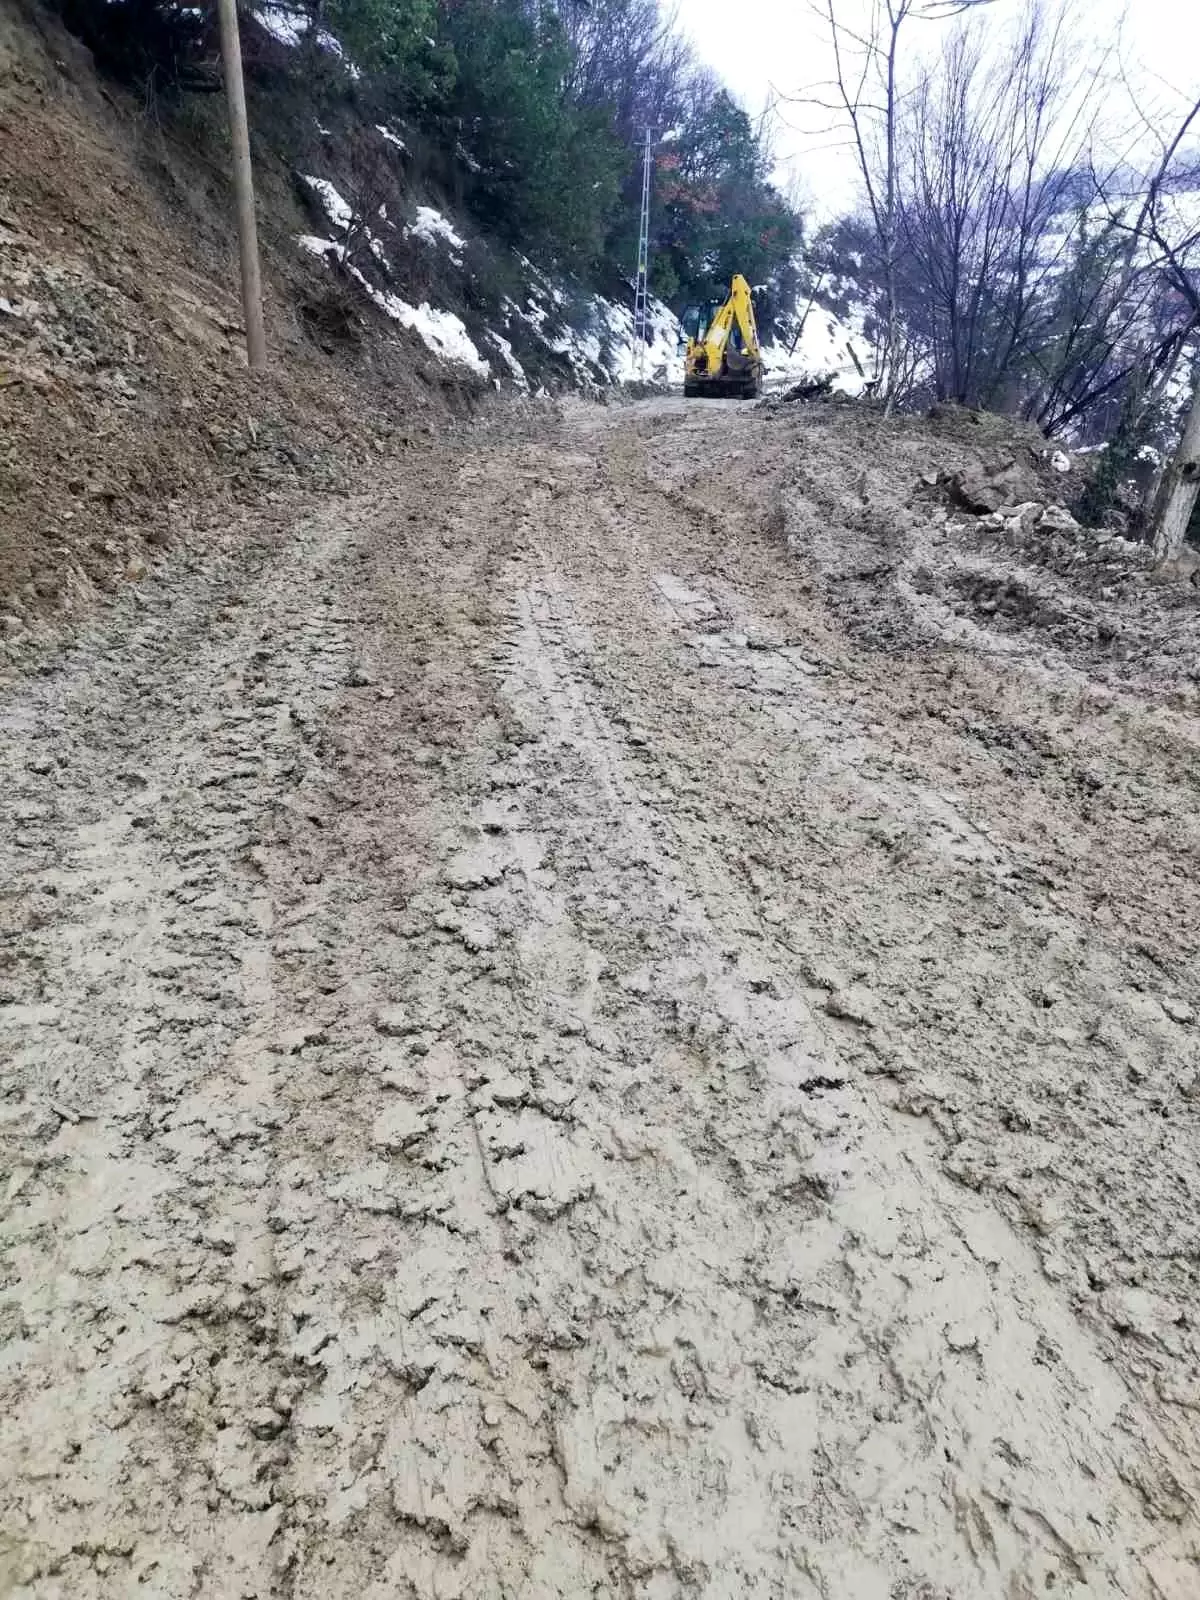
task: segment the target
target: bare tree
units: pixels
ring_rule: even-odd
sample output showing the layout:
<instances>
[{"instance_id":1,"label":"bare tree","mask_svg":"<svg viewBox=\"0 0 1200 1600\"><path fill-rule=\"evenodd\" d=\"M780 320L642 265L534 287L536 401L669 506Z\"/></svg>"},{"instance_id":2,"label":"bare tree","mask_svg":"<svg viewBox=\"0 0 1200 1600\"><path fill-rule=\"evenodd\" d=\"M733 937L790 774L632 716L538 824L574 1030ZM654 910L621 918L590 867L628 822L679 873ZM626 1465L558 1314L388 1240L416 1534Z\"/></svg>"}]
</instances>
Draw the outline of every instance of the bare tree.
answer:
<instances>
[{"instance_id":1,"label":"bare tree","mask_svg":"<svg viewBox=\"0 0 1200 1600\"><path fill-rule=\"evenodd\" d=\"M811 0L812 8L828 35L834 62L834 78L802 96L802 100L837 114L845 121L863 184L877 245L884 288L884 325L876 379L877 391L885 397L885 414L890 413L897 391L899 338L897 278L897 251L899 231L897 147L901 98L900 77L901 45L908 22L949 20L993 2L989 0L872 0L864 29L858 30L837 16L835 0Z\"/></svg>"},{"instance_id":2,"label":"bare tree","mask_svg":"<svg viewBox=\"0 0 1200 1600\"><path fill-rule=\"evenodd\" d=\"M999 38L963 21L944 40L936 64L915 79L909 69L889 116L885 90L872 103L841 73L845 102L873 105L877 120L860 119L860 156L878 262L866 272L875 289L892 401L922 395L1024 414L1050 432L1076 426L1094 416L1133 433L1147 427L1200 321L1191 300L1190 257L1180 260L1178 218L1162 226L1169 183L1133 172L1128 156L1110 157L1110 170L1101 170L1095 151L1110 144L1118 117L1110 114L1114 50L1081 51L1072 0L1029 0L1010 34ZM844 224L843 246L853 246L855 227ZM895 133L890 145L881 132L890 121Z\"/></svg>"},{"instance_id":3,"label":"bare tree","mask_svg":"<svg viewBox=\"0 0 1200 1600\"><path fill-rule=\"evenodd\" d=\"M1186 153L1200 138L1200 101L1197 97L1174 123L1153 112L1141 112L1142 137L1157 147L1157 159L1149 168L1124 170L1097 184L1097 193L1107 207L1110 228L1125 234L1127 273L1153 285L1155 294L1174 308L1173 324L1143 353L1137 375L1147 394L1161 397L1200 326L1200 216L1195 199L1200 188L1200 147ZM1158 560L1173 559L1184 545L1200 491L1200 385L1197 381L1178 449L1162 474L1149 517L1149 533ZM1138 101L1130 87L1130 102Z\"/></svg>"},{"instance_id":4,"label":"bare tree","mask_svg":"<svg viewBox=\"0 0 1200 1600\"><path fill-rule=\"evenodd\" d=\"M615 0L601 7L590 0L558 0L557 11L573 50L573 63L566 89L580 104L610 107L617 132L630 146L639 148L647 125L663 130L682 116L696 69L692 49L678 27L675 13L660 9L658 0Z\"/></svg>"},{"instance_id":5,"label":"bare tree","mask_svg":"<svg viewBox=\"0 0 1200 1600\"><path fill-rule=\"evenodd\" d=\"M342 259L347 267L371 267L383 277L387 277L386 256L375 231L386 214L386 201L396 197L400 190L395 170L394 151L374 127L360 128L346 144L347 201L350 215L344 226L340 242Z\"/></svg>"},{"instance_id":6,"label":"bare tree","mask_svg":"<svg viewBox=\"0 0 1200 1600\"><path fill-rule=\"evenodd\" d=\"M1033 2L1002 49L961 27L945 43L937 66L909 97L900 123L898 186L899 235L906 275L906 314L927 336L932 379L938 397L1002 409L1022 409L1046 423L1046 391L1060 388L1063 372L1083 373L1095 340L1103 341L1118 307L1127 311L1126 253L1110 230L1097 239L1087 220L1096 185L1092 152L1107 60L1082 58L1069 22L1071 4Z\"/></svg>"},{"instance_id":7,"label":"bare tree","mask_svg":"<svg viewBox=\"0 0 1200 1600\"><path fill-rule=\"evenodd\" d=\"M1184 115L1172 138L1164 140L1161 159L1152 177L1139 220L1139 236L1149 244L1163 273L1189 306L1195 321L1200 324L1200 221L1193 215L1182 215L1172 201L1172 183L1182 150L1200 122L1200 97ZM1184 545L1200 491L1200 381L1198 377L1181 441L1161 480L1150 518L1150 532L1155 555L1160 561L1175 558Z\"/></svg>"}]
</instances>

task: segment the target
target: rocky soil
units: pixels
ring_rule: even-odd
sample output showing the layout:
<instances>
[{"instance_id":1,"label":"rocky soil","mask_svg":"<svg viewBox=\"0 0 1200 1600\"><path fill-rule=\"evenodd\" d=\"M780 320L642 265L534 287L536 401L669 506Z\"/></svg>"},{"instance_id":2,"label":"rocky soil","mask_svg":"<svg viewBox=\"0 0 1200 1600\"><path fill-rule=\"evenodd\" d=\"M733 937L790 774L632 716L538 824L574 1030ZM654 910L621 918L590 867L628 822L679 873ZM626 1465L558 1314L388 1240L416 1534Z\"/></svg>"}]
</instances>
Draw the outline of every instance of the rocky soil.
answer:
<instances>
[{"instance_id":1,"label":"rocky soil","mask_svg":"<svg viewBox=\"0 0 1200 1600\"><path fill-rule=\"evenodd\" d=\"M1051 561L1035 529L992 530L945 503L938 475L979 466L978 450L945 430L834 406L771 410L652 401L437 439L382 461L372 490L159 562L55 648L10 640L0 705L4 1281L0 1308L0 1592L41 1600L123 1596L797 1597L801 1600L1191 1600L1200 1585L1197 1302L1200 1106L1195 589L1151 584L1136 560Z\"/></svg>"},{"instance_id":2,"label":"rocky soil","mask_svg":"<svg viewBox=\"0 0 1200 1600\"><path fill-rule=\"evenodd\" d=\"M478 408L479 382L434 360L414 334L370 327L361 307L299 255L293 236L306 226L282 161L264 159L257 168L270 371L254 376L246 370L230 198L218 105L193 101L191 127L99 82L87 51L35 4L20 0L0 10L0 638L51 636L46 624L84 616L99 597L144 574L167 550L220 543L245 517L286 527L309 494L351 490L373 471L382 453L395 453Z\"/></svg>"}]
</instances>

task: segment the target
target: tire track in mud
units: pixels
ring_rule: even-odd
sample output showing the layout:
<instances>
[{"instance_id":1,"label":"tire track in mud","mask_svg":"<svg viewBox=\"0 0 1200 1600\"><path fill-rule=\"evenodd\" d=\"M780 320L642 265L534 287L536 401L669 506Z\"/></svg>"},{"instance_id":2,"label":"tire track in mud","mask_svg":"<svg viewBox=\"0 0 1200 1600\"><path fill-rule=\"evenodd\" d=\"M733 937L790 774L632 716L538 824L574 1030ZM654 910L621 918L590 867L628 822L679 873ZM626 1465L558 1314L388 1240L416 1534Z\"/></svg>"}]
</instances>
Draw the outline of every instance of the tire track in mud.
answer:
<instances>
[{"instance_id":1,"label":"tire track in mud","mask_svg":"<svg viewBox=\"0 0 1200 1600\"><path fill-rule=\"evenodd\" d=\"M276 1341L277 1304L269 1217L278 1125L275 1078L281 1046L272 968L280 934L252 863L266 817L302 783L306 752L286 689L327 702L349 647L344 626L313 597L343 535L338 521L300 533L282 574L221 564L197 581L183 606L169 591L150 595L148 620L86 638L43 681L9 732L7 767L49 799L33 807L9 880L17 916L2 1025L10 1061L6 1246L12 1271L2 1433L6 1475L4 1579L30 1593L64 1582L75 1595L145 1583L162 1595L258 1588L281 1517L274 1493L292 1377ZM181 1506L199 1513L183 1527Z\"/></svg>"},{"instance_id":2,"label":"tire track in mud","mask_svg":"<svg viewBox=\"0 0 1200 1600\"><path fill-rule=\"evenodd\" d=\"M731 984L726 970L732 954L756 973L757 985L746 989L735 970L728 1042L753 1088L777 1114L768 1138L757 1128L738 1147L757 1151L764 1176L754 1219L761 1243L782 1249L785 1282L810 1286L828 1273L839 1330L826 1343L806 1337L802 1391L824 1470L823 1492L831 1497L841 1463L827 1441L845 1426L856 1450L889 1464L880 1474L900 1504L909 1495L921 1535L907 1552L891 1527L878 1553L861 1525L872 1497L856 1502L856 1472L839 1483L856 1515L846 1517L839 1551L812 1561L813 1592L863 1592L901 1569L956 1594L990 1592L989 1566L1036 1592L1046 1583L1086 1583L1088 1594L1138 1592L1149 1542L1159 1549L1162 1592L1182 1592L1187 1580L1173 1536L1143 1522L1138 1492L1158 1477L1169 1506L1174 1482L1170 1450L1134 1422L1127 1448L1158 1465L1129 1468L1113 1451L1128 1396L1078 1330L1067 1304L1044 1280L1038 1261L989 1209L938 1177L934 1143L870 1103L801 1003L768 1006L757 990L795 996L785 977L790 953L757 941L770 935L750 903L737 904L725 872L701 882L703 897L723 904L724 944L693 900L694 937L713 995ZM789 1120L775 1109L781 1095L810 1159L799 1180L809 1199L832 1191L818 1224L796 1225L780 1198L778 1151L769 1142ZM866 1351L881 1359L877 1393L922 1399L911 1413L902 1404L862 1432L871 1385L849 1398L843 1372L868 1365ZM933 1434L947 1458L930 1447L925 1476L911 1461L912 1439ZM742 662L741 673L776 665L761 645ZM650 719L630 740L635 759L655 740ZM735 1086L722 1076L718 1103L741 1110ZM812 1407L823 1377L830 1389L814 1430ZM852 995L828 1009L857 1023ZM685 585L670 585L673 601L695 611ZM753 940L730 946L729 927L754 930ZM838 1566L850 1546L858 1546L860 1567ZM797 1039L812 1053L796 1074ZM834 752L847 736L840 727L833 734ZM855 1279L849 1297L838 1277ZM703 856L684 851L694 870ZM974 863L977 850L953 853ZM640 808L628 797L627 817Z\"/></svg>"},{"instance_id":3,"label":"tire track in mud","mask_svg":"<svg viewBox=\"0 0 1200 1600\"><path fill-rule=\"evenodd\" d=\"M127 666L125 637L12 702L10 748L25 766L16 819L24 880L8 1021L30 1089L7 1102L16 1177L5 1238L15 1268L5 1420L8 1570L31 1596L226 1593L288 1596L751 1596L967 1600L1009 1593L1183 1598L1195 1569L1190 1481L1022 1238L982 1196L948 1181L934 1130L887 1107L904 1032L839 964L842 933L797 899L783 843L811 830L820 849L872 809L955 885L1011 881L1012 845L914 768L900 784L868 715L847 715L829 637L783 638L713 553L722 517L695 531L685 502L647 479L637 412L420 469L421 499L391 491L315 526L224 622L198 583L196 627L172 644L166 595ZM822 817L753 812L723 763L758 759L773 740L797 751L829 804Z\"/></svg>"},{"instance_id":4,"label":"tire track in mud","mask_svg":"<svg viewBox=\"0 0 1200 1600\"><path fill-rule=\"evenodd\" d=\"M895 1101L933 1119L948 1141L946 1167L960 1182L985 1191L1035 1242L1046 1274L1062 1286L1198 1474L1193 1421L1200 1348L1186 1311L1198 1284L1190 1225L1198 1184L1196 921L1194 723L1161 705L1099 685L1049 681L1041 656L995 664L958 648L870 650L806 593L833 548L849 570L861 562L853 514L783 554L729 492L729 532L715 530L710 510L671 544L676 572L698 572L714 594L736 593L811 657L838 724L867 730L868 748L835 747L859 765L848 786L811 767L805 707L767 722L748 703L749 671L721 673L718 653L709 650L702 674L678 672L668 758L705 817L701 837L732 840L773 924L808 928L808 954L862 973L915 1045L895 1091ZM1003 849L1008 875L945 876L917 799L931 788L990 843ZM809 471L823 474L828 505L852 475L835 429L814 431L831 458L819 463L802 428L796 443ZM881 451L871 492L879 521L894 500L906 503L912 483ZM682 467L670 433L657 433L647 479L674 496ZM714 787L704 765L716 728L727 756ZM639 681L626 672L608 696L637 701ZM636 599L614 613L610 627L640 612ZM758 477L793 465L766 457Z\"/></svg>"}]
</instances>

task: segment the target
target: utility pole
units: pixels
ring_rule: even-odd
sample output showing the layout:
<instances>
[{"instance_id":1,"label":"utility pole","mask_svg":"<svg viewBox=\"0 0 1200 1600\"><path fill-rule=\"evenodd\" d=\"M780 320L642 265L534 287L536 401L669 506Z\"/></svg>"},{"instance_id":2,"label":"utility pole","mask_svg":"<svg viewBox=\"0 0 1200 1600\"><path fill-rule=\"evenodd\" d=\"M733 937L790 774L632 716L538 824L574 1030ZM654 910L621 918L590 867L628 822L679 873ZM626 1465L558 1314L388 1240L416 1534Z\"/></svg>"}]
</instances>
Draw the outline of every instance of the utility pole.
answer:
<instances>
[{"instance_id":1,"label":"utility pole","mask_svg":"<svg viewBox=\"0 0 1200 1600\"><path fill-rule=\"evenodd\" d=\"M647 128L645 136L642 192L634 314L634 334L637 376L639 381L644 380L646 347L648 328L648 264L649 218L651 182L652 138L651 130Z\"/></svg>"},{"instance_id":2,"label":"utility pole","mask_svg":"<svg viewBox=\"0 0 1200 1600\"><path fill-rule=\"evenodd\" d=\"M266 365L266 349L250 149L240 41L235 0L218 0L222 55L233 155L233 173L238 225L241 277L248 362L251 370L262 370Z\"/></svg>"}]
</instances>

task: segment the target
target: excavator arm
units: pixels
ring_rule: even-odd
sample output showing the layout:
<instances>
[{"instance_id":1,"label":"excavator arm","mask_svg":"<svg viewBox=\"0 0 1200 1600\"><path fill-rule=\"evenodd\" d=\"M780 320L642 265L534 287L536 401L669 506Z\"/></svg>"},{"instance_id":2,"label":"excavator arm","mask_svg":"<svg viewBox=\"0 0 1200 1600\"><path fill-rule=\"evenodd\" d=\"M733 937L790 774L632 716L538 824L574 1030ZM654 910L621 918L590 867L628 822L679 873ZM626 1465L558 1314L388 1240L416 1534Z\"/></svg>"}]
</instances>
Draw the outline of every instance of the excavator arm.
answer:
<instances>
[{"instance_id":1,"label":"excavator arm","mask_svg":"<svg viewBox=\"0 0 1200 1600\"><path fill-rule=\"evenodd\" d=\"M688 341L685 357L684 396L721 396L754 397L762 391L762 360L749 283L738 273L732 280L730 295L716 312L704 330Z\"/></svg>"}]
</instances>

